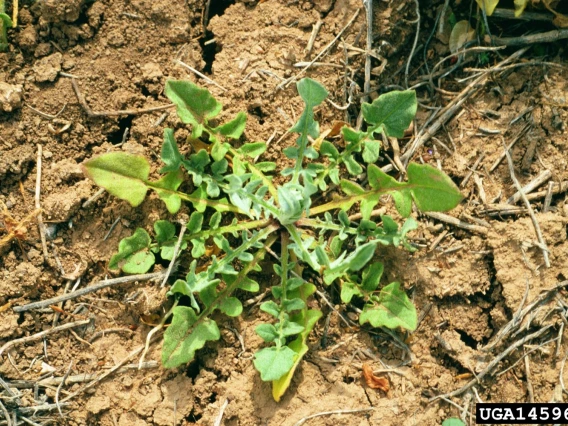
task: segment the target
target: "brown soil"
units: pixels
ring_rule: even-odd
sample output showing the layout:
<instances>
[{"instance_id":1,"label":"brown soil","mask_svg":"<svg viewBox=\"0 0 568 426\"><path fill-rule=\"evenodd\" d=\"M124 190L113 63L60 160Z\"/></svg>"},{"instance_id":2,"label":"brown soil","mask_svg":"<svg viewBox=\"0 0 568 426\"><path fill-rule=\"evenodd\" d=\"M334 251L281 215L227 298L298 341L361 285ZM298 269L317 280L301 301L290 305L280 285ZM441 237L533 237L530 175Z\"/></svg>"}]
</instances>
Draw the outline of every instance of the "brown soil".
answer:
<instances>
[{"instance_id":1,"label":"brown soil","mask_svg":"<svg viewBox=\"0 0 568 426\"><path fill-rule=\"evenodd\" d=\"M57 410L29 415L36 423L48 418L65 425L212 425L227 401L221 425L293 425L305 416L326 411L374 408L364 412L316 417L305 422L310 425L440 425L444 419L463 414L454 406L431 397L461 388L503 350L523 336L550 324L544 335L511 353L474 388L484 402L526 402L533 393L535 402L563 401L560 373L565 351L566 293L562 290L524 319L519 336L505 338L491 352L480 351L518 311L568 276L567 206L564 192L553 196L549 212L543 213L543 197L531 201L550 254L551 267L546 269L532 223L526 212L489 215L490 208L503 205L515 191L505 159L492 173L489 169L515 135L530 124L512 150L516 174L523 185L547 169L556 183L568 180L565 98L568 82L564 68L541 65L515 68L484 85L435 137L451 149L449 154L434 138L413 159L438 165L460 185L482 152L484 159L462 190L467 199L450 215L482 227L482 232L472 232L423 216L413 239L425 247L413 254L394 248L380 249L388 281L403 281L423 318L418 330L411 335L364 329L349 329L322 303L324 315L310 342L311 348L281 403L273 402L269 384L262 382L252 364L252 354L263 343L254 331L259 312L255 305L239 319L218 318L223 338L201 350L188 367L168 371L159 366L160 344L155 343L147 355L148 368L139 371L128 366L73 398L59 416ZM86 207L82 206L98 189L83 176L79 164L94 155L117 150L144 154L157 166L164 127L173 127L178 141L189 133L172 112L98 117L88 116L74 93L69 76L75 76L87 104L96 112L142 109L168 104L162 90L168 77L206 83L174 61L179 60L205 73L222 87L207 86L225 106L223 118L248 111L246 140L272 140L265 159L285 163L281 150L293 143L293 136L282 137L303 108L292 84L286 90L274 90L281 80L300 73L293 63L315 57L346 25L362 3L356 0L211 2L207 27L204 33L205 1L152 0L69 0L33 2L20 0L19 28L10 31L10 50L0 54L0 200L8 207L2 218L27 219L27 231L0 249L0 345L52 328L56 313L51 309L15 314L12 307L62 294L80 279L82 287L105 278L107 262L121 240L138 227L149 229L156 219L170 217L161 201L151 197L137 209L104 193ZM151 324L167 307L165 293L153 282L117 286L65 303L58 325L91 317L91 325L48 335L46 339L13 346L1 355L0 377L20 393L20 407L54 403L58 384L41 386L34 397L33 384L41 379L103 372L121 362L144 342ZM381 75L374 75L371 86L381 92L404 83L404 70L416 31L414 1L375 2L375 44L388 61ZM360 50L343 50L341 42L319 61L334 65L312 67L306 74L326 85L335 104L345 105L343 57L348 52L350 77L362 88L364 57ZM417 92L423 105L445 105L466 86L453 80L471 75L462 68L445 78L432 99L424 87ZM410 85L421 81L423 48L442 2L434 1L422 11L422 32L409 76ZM41 204L50 235L48 242L49 260L45 263L34 213L38 145L42 145ZM389 373L390 392L369 389L361 379L362 362L375 368L396 367L399 374ZM347 44L365 49L365 12L363 8L343 37ZM526 61L547 54L547 60L566 66L565 48L549 44L525 53ZM316 114L323 130L347 115L327 103ZM448 54L448 47L435 37L428 47L429 67ZM310 55L304 50L317 19L324 20ZM477 396L469 391L452 399L457 405L472 408ZM84 386L68 380L59 393L59 401ZM422 128L431 110L420 107L414 128ZM347 118L355 121L359 109L357 96ZM531 350L528 375L522 354ZM447 232L434 249L428 249L443 232ZM2 399L9 412L16 403ZM482 129L501 130L497 135Z\"/></svg>"}]
</instances>

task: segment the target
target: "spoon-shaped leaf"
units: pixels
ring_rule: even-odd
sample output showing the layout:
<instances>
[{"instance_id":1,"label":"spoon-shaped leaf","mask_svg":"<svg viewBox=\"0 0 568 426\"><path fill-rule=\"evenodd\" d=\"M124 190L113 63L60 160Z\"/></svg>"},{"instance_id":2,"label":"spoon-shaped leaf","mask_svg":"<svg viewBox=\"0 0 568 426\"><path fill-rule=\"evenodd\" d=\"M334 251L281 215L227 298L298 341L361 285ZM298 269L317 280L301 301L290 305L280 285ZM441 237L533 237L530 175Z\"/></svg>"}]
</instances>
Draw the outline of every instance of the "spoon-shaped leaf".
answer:
<instances>
[{"instance_id":1,"label":"spoon-shaped leaf","mask_svg":"<svg viewBox=\"0 0 568 426\"><path fill-rule=\"evenodd\" d=\"M150 168L148 161L143 157L122 152L115 152L102 155L89 160L83 163L83 167L87 176L114 196L127 201L134 207L138 206L144 199L148 189L146 182L149 176Z\"/></svg>"}]
</instances>

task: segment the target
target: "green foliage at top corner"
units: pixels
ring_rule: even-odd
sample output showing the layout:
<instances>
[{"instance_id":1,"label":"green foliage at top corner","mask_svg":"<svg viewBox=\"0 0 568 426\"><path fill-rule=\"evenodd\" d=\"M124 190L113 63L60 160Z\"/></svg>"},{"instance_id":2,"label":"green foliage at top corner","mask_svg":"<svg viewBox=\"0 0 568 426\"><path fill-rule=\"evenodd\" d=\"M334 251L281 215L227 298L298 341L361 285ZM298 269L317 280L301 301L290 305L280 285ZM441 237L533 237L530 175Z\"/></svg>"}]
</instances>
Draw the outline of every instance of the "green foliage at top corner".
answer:
<instances>
[{"instance_id":1,"label":"green foliage at top corner","mask_svg":"<svg viewBox=\"0 0 568 426\"><path fill-rule=\"evenodd\" d=\"M7 50L9 46L7 36L7 30L13 26L13 23L10 17L5 13L5 9L4 0L0 0L0 52Z\"/></svg>"},{"instance_id":2,"label":"green foliage at top corner","mask_svg":"<svg viewBox=\"0 0 568 426\"><path fill-rule=\"evenodd\" d=\"M461 419L453 417L447 419L442 422L442 426L466 426L464 422Z\"/></svg>"},{"instance_id":3,"label":"green foliage at top corner","mask_svg":"<svg viewBox=\"0 0 568 426\"><path fill-rule=\"evenodd\" d=\"M408 164L406 181L398 181L375 165L380 155L380 134L401 138L414 118L417 103L414 91L397 91L386 94L363 106L364 130L357 130L345 125L335 133L344 143L326 140L315 115L329 93L315 80L305 78L297 83L298 94L305 107L290 131L297 134L295 143L283 152L294 163L275 179L276 163L265 160L266 142L249 140L244 136L246 113L240 112L227 122L217 123L222 106L208 90L186 81L168 80L165 89L166 96L175 104L181 121L191 126L191 135L184 141L177 140L174 129L164 129L164 140L160 154L161 164L154 168L145 157L122 152L107 153L82 163L86 175L111 194L137 207L152 190L164 203L169 213L175 216L186 203L190 217L185 224L176 223L174 218L162 217L154 222L153 231L139 228L119 243L118 251L110 259L109 268L127 273L146 273L158 262L184 259L167 293L175 304L164 320L171 316L171 322L164 334L161 363L168 368L177 367L193 360L197 351L221 337L216 319L220 315L235 317L243 313L242 292L257 293L268 280L258 280L261 262L271 261L277 282L270 287L270 298L259 306L263 320L255 330L266 344L254 354L253 363L263 381L271 381L273 398L278 402L290 386L294 373L309 349L308 340L323 313L312 295L319 289L310 277L321 276L320 284L338 287L343 303L362 302L360 324L413 331L417 325L416 309L399 282L381 283L384 266L376 257L378 245L390 245L412 251L416 250L407 235L419 226L412 217L413 205L420 211L446 211L456 206L463 197L448 175L428 165ZM406 219L401 226L388 214L375 219L375 207L390 194L397 210Z\"/></svg>"}]
</instances>

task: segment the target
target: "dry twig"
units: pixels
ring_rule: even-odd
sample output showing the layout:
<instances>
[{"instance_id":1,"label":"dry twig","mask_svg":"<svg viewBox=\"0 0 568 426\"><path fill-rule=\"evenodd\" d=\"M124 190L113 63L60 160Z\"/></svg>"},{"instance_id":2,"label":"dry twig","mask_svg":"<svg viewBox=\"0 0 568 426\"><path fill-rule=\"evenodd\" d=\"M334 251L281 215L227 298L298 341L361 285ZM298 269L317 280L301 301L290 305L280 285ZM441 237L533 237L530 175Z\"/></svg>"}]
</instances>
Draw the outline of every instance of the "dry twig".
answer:
<instances>
[{"instance_id":1,"label":"dry twig","mask_svg":"<svg viewBox=\"0 0 568 426\"><path fill-rule=\"evenodd\" d=\"M195 74L200 77L207 82L207 83L212 84L226 92L228 90L211 79L194 68L188 65L180 60L177 60L174 62L182 66Z\"/></svg>"},{"instance_id":2,"label":"dry twig","mask_svg":"<svg viewBox=\"0 0 568 426\"><path fill-rule=\"evenodd\" d=\"M229 403L229 399L227 398L225 398L225 400L222 405L220 409L220 411L214 423L214 426L220 426L223 418L224 412Z\"/></svg>"},{"instance_id":3,"label":"dry twig","mask_svg":"<svg viewBox=\"0 0 568 426\"><path fill-rule=\"evenodd\" d=\"M15 339L4 344L0 349L0 356L8 349L12 347L17 345L34 341L39 340L50 334L72 328L88 324L92 321L89 319L87 319L65 324L43 331L30 336L22 337L24 338Z\"/></svg>"},{"instance_id":4,"label":"dry twig","mask_svg":"<svg viewBox=\"0 0 568 426\"><path fill-rule=\"evenodd\" d=\"M407 164L416 151L436 133L462 106L464 102L489 80L490 75L499 70L499 68L517 59L526 52L529 48L522 48L495 66L487 70L478 77L463 90L446 106L436 113L435 120L428 128L424 128L419 131L411 145L401 157L402 161ZM383 171L388 172L392 170L393 166L389 164L382 168Z\"/></svg>"},{"instance_id":5,"label":"dry twig","mask_svg":"<svg viewBox=\"0 0 568 426\"><path fill-rule=\"evenodd\" d=\"M287 87L291 83L297 80L300 76L304 74L311 64L316 62L328 52L335 44L343 34L351 25L360 13L360 9L358 9L349 21L345 26L329 44L324 47L322 51L319 52L309 64L295 75L281 82L277 87L277 89L281 89Z\"/></svg>"},{"instance_id":6,"label":"dry twig","mask_svg":"<svg viewBox=\"0 0 568 426\"><path fill-rule=\"evenodd\" d=\"M319 19L318 20L313 26L312 32L308 41L307 45L305 49L305 56L307 59L310 55L312 51L313 47L314 44L320 29L323 24L323 20Z\"/></svg>"},{"instance_id":7,"label":"dry twig","mask_svg":"<svg viewBox=\"0 0 568 426\"><path fill-rule=\"evenodd\" d=\"M449 224L466 230L484 235L486 235L489 230L485 227L468 223L446 214L437 212L423 212L424 215L432 218L438 220L445 222Z\"/></svg>"},{"instance_id":8,"label":"dry twig","mask_svg":"<svg viewBox=\"0 0 568 426\"><path fill-rule=\"evenodd\" d=\"M171 108L175 106L173 103L161 106L137 110L127 110L107 111L103 111L97 112L92 110L81 93L75 78L71 78L72 87L76 95L78 101L81 106L89 117L109 117L127 115L139 115L152 112L160 111Z\"/></svg>"},{"instance_id":9,"label":"dry twig","mask_svg":"<svg viewBox=\"0 0 568 426\"><path fill-rule=\"evenodd\" d=\"M568 38L568 29L559 29L546 32L516 37L506 37L502 38L493 36L491 39L493 44L507 46L525 46L540 43L549 43Z\"/></svg>"},{"instance_id":10,"label":"dry twig","mask_svg":"<svg viewBox=\"0 0 568 426\"><path fill-rule=\"evenodd\" d=\"M552 174L550 170L544 170L535 178L526 185L519 191L512 195L507 201L508 204L514 204L519 201L522 197L522 192L526 195L528 194L551 178Z\"/></svg>"},{"instance_id":11,"label":"dry twig","mask_svg":"<svg viewBox=\"0 0 568 426\"><path fill-rule=\"evenodd\" d=\"M538 296L525 308L521 310L525 300L528 295L528 287L523 300L517 312L509 322L499 330L499 331L486 346L480 349L485 352L489 351L498 345L500 341L513 332L522 322L526 315L532 311L538 306L548 301L560 289L568 286L568 279L559 283L555 286L543 292Z\"/></svg>"},{"instance_id":12,"label":"dry twig","mask_svg":"<svg viewBox=\"0 0 568 426\"><path fill-rule=\"evenodd\" d=\"M481 381L482 378L489 373L509 354L531 340L538 337L553 326L549 325L519 340L507 348L497 356L490 362L488 364L485 369L481 372L473 379L461 388L446 394L436 396L430 399L429 402L435 401L436 399L449 398L459 395L471 388L472 386Z\"/></svg>"},{"instance_id":13,"label":"dry twig","mask_svg":"<svg viewBox=\"0 0 568 426\"><path fill-rule=\"evenodd\" d=\"M40 211L38 212L37 219L41 241L44 260L46 263L48 260L48 256L46 239L45 232L45 226L43 222L40 203L41 179L42 152L42 146L38 143L37 156L37 165L36 163L37 171L36 179L35 196L35 205L36 211Z\"/></svg>"},{"instance_id":14,"label":"dry twig","mask_svg":"<svg viewBox=\"0 0 568 426\"><path fill-rule=\"evenodd\" d=\"M317 417L330 415L341 414L347 414L365 412L371 411L375 410L374 406L369 408L366 408L346 410L341 410L327 411L318 413L308 416L304 417L294 424L294 426L300 426L304 424L308 420Z\"/></svg>"},{"instance_id":15,"label":"dry twig","mask_svg":"<svg viewBox=\"0 0 568 426\"><path fill-rule=\"evenodd\" d=\"M506 155L510 173L511 178L513 181L527 209L529 214L543 254L545 265L548 269L551 265L550 264L548 249L540 228L540 226L537 220L531 205L523 191L520 184L515 176L514 167L511 157L508 150L506 148Z\"/></svg>"},{"instance_id":16,"label":"dry twig","mask_svg":"<svg viewBox=\"0 0 568 426\"><path fill-rule=\"evenodd\" d=\"M157 280L162 279L165 273L163 270L159 272L145 274L133 275L107 280L101 281L91 286L83 288L74 292L37 302L34 302L26 305L13 307L13 311L18 313L36 309L44 308L60 302L73 299L114 285L137 281Z\"/></svg>"}]
</instances>

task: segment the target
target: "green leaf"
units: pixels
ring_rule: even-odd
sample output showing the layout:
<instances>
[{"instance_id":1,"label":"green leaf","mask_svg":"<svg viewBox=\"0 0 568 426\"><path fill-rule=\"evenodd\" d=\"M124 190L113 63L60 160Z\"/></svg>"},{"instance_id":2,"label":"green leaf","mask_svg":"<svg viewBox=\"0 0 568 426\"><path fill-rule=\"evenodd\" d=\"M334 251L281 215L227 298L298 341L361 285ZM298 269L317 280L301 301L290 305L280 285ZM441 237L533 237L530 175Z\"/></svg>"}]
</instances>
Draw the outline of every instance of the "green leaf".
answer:
<instances>
[{"instance_id":1,"label":"green leaf","mask_svg":"<svg viewBox=\"0 0 568 426\"><path fill-rule=\"evenodd\" d=\"M353 271L357 271L361 269L370 261L374 254L377 245L372 242L363 245L357 248L353 254L353 255L349 257L349 270Z\"/></svg>"},{"instance_id":2,"label":"green leaf","mask_svg":"<svg viewBox=\"0 0 568 426\"><path fill-rule=\"evenodd\" d=\"M363 155L362 153L363 160L367 163L374 163L378 160L381 144L380 142L375 140L367 139L364 144Z\"/></svg>"},{"instance_id":3,"label":"green leaf","mask_svg":"<svg viewBox=\"0 0 568 426\"><path fill-rule=\"evenodd\" d=\"M247 277L244 277L241 281L238 286L239 289L250 292L254 293L258 292L260 288L259 283Z\"/></svg>"},{"instance_id":4,"label":"green leaf","mask_svg":"<svg viewBox=\"0 0 568 426\"><path fill-rule=\"evenodd\" d=\"M328 94L327 90L319 83L314 80L308 78L304 78L297 83L298 92L305 104L304 110L298 121L290 130L292 132L300 133L297 143L298 149L296 158L297 160L294 169L292 183L297 185L302 169L302 165L305 153L308 148L308 141L310 136L315 139L319 136L319 126L318 122L314 120L313 113L313 109L324 101Z\"/></svg>"},{"instance_id":5,"label":"green leaf","mask_svg":"<svg viewBox=\"0 0 568 426\"><path fill-rule=\"evenodd\" d=\"M177 279L171 287L168 293L168 295L175 295L177 294L186 296L190 296L193 294L192 293L187 284L185 280Z\"/></svg>"},{"instance_id":6,"label":"green leaf","mask_svg":"<svg viewBox=\"0 0 568 426\"><path fill-rule=\"evenodd\" d=\"M156 236L156 241L160 244L164 243L173 239L175 235L175 226L171 222L164 220L157 220L153 225Z\"/></svg>"},{"instance_id":7,"label":"green leaf","mask_svg":"<svg viewBox=\"0 0 568 426\"><path fill-rule=\"evenodd\" d=\"M182 155L180 154L178 146L174 136L174 131L170 128L166 128L164 131L164 142L162 146L161 155L161 159L166 165L160 171L160 173L164 173L177 171L180 167L183 159Z\"/></svg>"},{"instance_id":8,"label":"green leaf","mask_svg":"<svg viewBox=\"0 0 568 426\"><path fill-rule=\"evenodd\" d=\"M416 114L417 105L416 94L414 90L408 90L404 91L393 91L382 95L375 99L372 104L363 103L362 108L363 115L366 122L375 126L383 125L385 132L388 136L400 138L404 137L404 132L409 126Z\"/></svg>"},{"instance_id":9,"label":"green leaf","mask_svg":"<svg viewBox=\"0 0 568 426\"><path fill-rule=\"evenodd\" d=\"M378 286L384 270L384 266L381 262L377 262L372 264L363 272L362 277L361 288L365 291L370 292L376 290Z\"/></svg>"},{"instance_id":10,"label":"green leaf","mask_svg":"<svg viewBox=\"0 0 568 426\"><path fill-rule=\"evenodd\" d=\"M283 376L294 366L294 361L297 354L291 349L286 346L278 347L273 347L265 348L257 352L253 361L255 368L260 372L262 381L272 381L280 379Z\"/></svg>"},{"instance_id":11,"label":"green leaf","mask_svg":"<svg viewBox=\"0 0 568 426\"><path fill-rule=\"evenodd\" d=\"M218 141L213 144L211 151L211 157L216 161L221 161L227 153L231 146L227 143L223 143Z\"/></svg>"},{"instance_id":12,"label":"green leaf","mask_svg":"<svg viewBox=\"0 0 568 426\"><path fill-rule=\"evenodd\" d=\"M339 152L335 146L331 143L325 140L321 142L320 149L320 153L325 156L332 158L332 159L337 160L340 156Z\"/></svg>"},{"instance_id":13,"label":"green leaf","mask_svg":"<svg viewBox=\"0 0 568 426\"><path fill-rule=\"evenodd\" d=\"M278 338L278 332L273 324L269 324L263 323L265 324L259 324L255 329L255 331L265 342L270 343L274 341Z\"/></svg>"},{"instance_id":14,"label":"green leaf","mask_svg":"<svg viewBox=\"0 0 568 426\"><path fill-rule=\"evenodd\" d=\"M149 234L143 228L137 228L132 236L122 239L119 244L119 251L111 259L109 263L109 269L121 269L127 273L138 274L147 272L154 263L154 256L149 250L151 242Z\"/></svg>"},{"instance_id":15,"label":"green leaf","mask_svg":"<svg viewBox=\"0 0 568 426\"><path fill-rule=\"evenodd\" d=\"M142 274L148 272L155 262L155 257L153 253L149 251L139 251L130 256L121 268L125 273L130 274Z\"/></svg>"},{"instance_id":16,"label":"green leaf","mask_svg":"<svg viewBox=\"0 0 568 426\"><path fill-rule=\"evenodd\" d=\"M458 418L449 418L445 420L444 420L442 424L442 426L466 426L464 422Z\"/></svg>"},{"instance_id":17,"label":"green leaf","mask_svg":"<svg viewBox=\"0 0 568 426\"><path fill-rule=\"evenodd\" d=\"M275 317L277 319L280 313L280 309L278 305L273 301L269 301L262 303L260 306L260 310L261 310Z\"/></svg>"},{"instance_id":18,"label":"green leaf","mask_svg":"<svg viewBox=\"0 0 568 426\"><path fill-rule=\"evenodd\" d=\"M372 258L376 247L377 241L371 241L358 247L347 256L347 252L345 251L335 260L331 263L329 268L324 269L323 274L324 283L328 285L332 283L336 279L344 275L349 271L357 271L364 267Z\"/></svg>"},{"instance_id":19,"label":"green leaf","mask_svg":"<svg viewBox=\"0 0 568 426\"><path fill-rule=\"evenodd\" d=\"M237 115L234 119L214 129L221 134L229 138L234 139L239 139L244 131L245 129L247 117L246 113L241 111Z\"/></svg>"},{"instance_id":20,"label":"green leaf","mask_svg":"<svg viewBox=\"0 0 568 426\"><path fill-rule=\"evenodd\" d=\"M304 325L304 330L297 338L287 346L296 354L294 362L291 368L280 379L273 381L272 395L273 394L274 401L279 402L281 398L290 385L292 378L297 367L308 350L307 339L317 322L322 317L322 312L318 310L309 310L303 311L297 316L294 316L294 320ZM307 286L311 288L306 293L313 294L309 292L316 289L312 284Z\"/></svg>"},{"instance_id":21,"label":"green leaf","mask_svg":"<svg viewBox=\"0 0 568 426\"><path fill-rule=\"evenodd\" d=\"M192 234L194 234L200 231L201 231L202 226L203 222L203 214L198 212L193 212L191 215L187 224L187 230Z\"/></svg>"},{"instance_id":22,"label":"green leaf","mask_svg":"<svg viewBox=\"0 0 568 426\"><path fill-rule=\"evenodd\" d=\"M392 329L398 327L413 331L417 326L417 315L415 307L403 290L400 289L400 283L393 282L382 289L377 300L372 304L366 304L360 316L360 324L368 322L374 327L386 327Z\"/></svg>"},{"instance_id":23,"label":"green leaf","mask_svg":"<svg viewBox=\"0 0 568 426\"><path fill-rule=\"evenodd\" d=\"M287 321L282 328L282 335L288 337L286 336L290 336L298 334L304 331L304 326L292 321Z\"/></svg>"},{"instance_id":24,"label":"green leaf","mask_svg":"<svg viewBox=\"0 0 568 426\"><path fill-rule=\"evenodd\" d=\"M0 13L0 22L1 20L5 29L12 28L13 24L13 23L10 17L5 13Z\"/></svg>"},{"instance_id":25,"label":"green leaf","mask_svg":"<svg viewBox=\"0 0 568 426\"><path fill-rule=\"evenodd\" d=\"M164 93L176 106L178 115L182 122L193 125L192 137L199 138L203 130L203 126L208 120L217 116L222 108L222 104L217 101L210 93L207 89L198 87L198 86L188 81L176 80L167 80Z\"/></svg>"},{"instance_id":26,"label":"green leaf","mask_svg":"<svg viewBox=\"0 0 568 426\"><path fill-rule=\"evenodd\" d=\"M174 214L178 212L181 206L181 199L180 195L176 193L177 190L183 181L183 174L179 171L168 173L159 180L151 184L161 200L165 203L166 207L170 213Z\"/></svg>"},{"instance_id":27,"label":"green leaf","mask_svg":"<svg viewBox=\"0 0 568 426\"><path fill-rule=\"evenodd\" d=\"M272 171L276 169L276 163L272 162L258 162L260 163L256 163L255 166L259 171L264 172L268 172Z\"/></svg>"},{"instance_id":28,"label":"green leaf","mask_svg":"<svg viewBox=\"0 0 568 426\"><path fill-rule=\"evenodd\" d=\"M118 152L100 155L83 163L84 170L87 176L91 179L99 186L104 188L111 194L123 200L127 201L134 207L140 205L144 199L148 188L146 184L150 170L150 166L147 160L143 157L131 154Z\"/></svg>"},{"instance_id":29,"label":"green leaf","mask_svg":"<svg viewBox=\"0 0 568 426\"><path fill-rule=\"evenodd\" d=\"M407 169L408 179L408 183L411 188L413 198L418 208L422 211L447 211L452 209L457 206L463 197L459 190L452 180L443 172L429 165L421 165L414 163L410 163Z\"/></svg>"},{"instance_id":30,"label":"green leaf","mask_svg":"<svg viewBox=\"0 0 568 426\"><path fill-rule=\"evenodd\" d=\"M177 243L177 238L175 238L175 226L171 223L165 220L159 220L154 223L154 228L156 235L156 240L161 250L160 255L162 259L169 260L173 258L175 246ZM179 249L183 250L187 247L187 243L183 241Z\"/></svg>"},{"instance_id":31,"label":"green leaf","mask_svg":"<svg viewBox=\"0 0 568 426\"><path fill-rule=\"evenodd\" d=\"M238 151L242 154L249 157L253 158L257 157L263 153L265 152L267 147L265 142L257 142L253 143L247 143L240 147Z\"/></svg>"},{"instance_id":32,"label":"green leaf","mask_svg":"<svg viewBox=\"0 0 568 426\"><path fill-rule=\"evenodd\" d=\"M303 309L306 305L304 301L300 298L294 298L292 299L287 299L282 301L282 306L286 312L291 312L295 310Z\"/></svg>"},{"instance_id":33,"label":"green leaf","mask_svg":"<svg viewBox=\"0 0 568 426\"><path fill-rule=\"evenodd\" d=\"M167 368L173 368L186 363L194 359L195 352L203 347L207 341L212 341L220 339L220 333L216 323L210 319L204 319L198 318L192 308L184 306L177 306L173 311L173 318L171 323L164 334L164 342L162 350L162 364Z\"/></svg>"},{"instance_id":34,"label":"green leaf","mask_svg":"<svg viewBox=\"0 0 568 426\"><path fill-rule=\"evenodd\" d=\"M346 304L350 303L353 296L357 296L362 297L363 295L357 286L353 283L348 281L344 281L341 286L341 295L340 295L342 302Z\"/></svg>"},{"instance_id":35,"label":"green leaf","mask_svg":"<svg viewBox=\"0 0 568 426\"><path fill-rule=\"evenodd\" d=\"M412 163L407 167L408 183L399 183L376 166L368 165L368 177L371 187L381 193L391 192L398 211L404 217L408 217L411 212L411 204L413 199L419 209L423 211L448 211L455 207L464 198L457 187L449 177L439 170L429 165L421 165Z\"/></svg>"},{"instance_id":36,"label":"green leaf","mask_svg":"<svg viewBox=\"0 0 568 426\"><path fill-rule=\"evenodd\" d=\"M242 312L243 308L242 304L237 298L233 297L227 297L220 302L219 309L229 317L235 317L239 316Z\"/></svg>"},{"instance_id":37,"label":"green leaf","mask_svg":"<svg viewBox=\"0 0 568 426\"><path fill-rule=\"evenodd\" d=\"M350 174L355 176L360 174L364 171L363 170L360 164L354 159L352 155L348 155L344 157L344 163L347 169L347 170Z\"/></svg>"}]
</instances>

